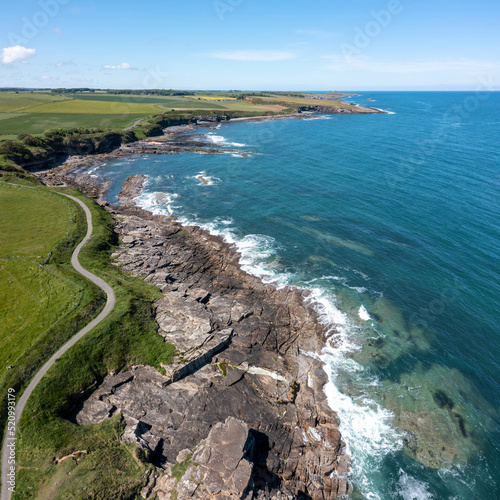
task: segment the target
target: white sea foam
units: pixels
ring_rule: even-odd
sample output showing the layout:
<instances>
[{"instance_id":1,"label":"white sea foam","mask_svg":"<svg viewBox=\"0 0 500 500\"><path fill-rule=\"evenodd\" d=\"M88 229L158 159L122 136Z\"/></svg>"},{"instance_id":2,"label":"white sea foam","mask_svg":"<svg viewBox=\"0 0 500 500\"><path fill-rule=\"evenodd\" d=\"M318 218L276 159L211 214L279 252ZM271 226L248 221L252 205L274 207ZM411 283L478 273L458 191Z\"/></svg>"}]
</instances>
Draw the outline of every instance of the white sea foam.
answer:
<instances>
[{"instance_id":1,"label":"white sea foam","mask_svg":"<svg viewBox=\"0 0 500 500\"><path fill-rule=\"evenodd\" d=\"M142 193L137 197L134 200L138 206L156 215L172 215L174 211L177 207L174 205L174 201L180 196L176 193L158 192L148 192L145 188L149 182L149 178L145 184Z\"/></svg>"},{"instance_id":2,"label":"white sea foam","mask_svg":"<svg viewBox=\"0 0 500 500\"><path fill-rule=\"evenodd\" d=\"M240 265L245 272L259 276L265 283L273 283L279 288L286 286L289 281L289 276L283 273L279 273L269 267L268 261L276 255L276 242L274 238L265 235L251 234L233 242L240 254Z\"/></svg>"},{"instance_id":3,"label":"white sea foam","mask_svg":"<svg viewBox=\"0 0 500 500\"><path fill-rule=\"evenodd\" d=\"M228 142L225 137L218 135L215 134L211 132L205 135L208 141L220 146L240 147L244 147L246 145L245 144L233 142Z\"/></svg>"},{"instance_id":4,"label":"white sea foam","mask_svg":"<svg viewBox=\"0 0 500 500\"><path fill-rule=\"evenodd\" d=\"M343 276L329 275L327 276L323 276L319 278L316 278L306 282L306 285L311 285L319 281L336 281L341 283L345 287L355 291L361 294L369 290L365 287L353 286L348 285L348 278Z\"/></svg>"},{"instance_id":5,"label":"white sea foam","mask_svg":"<svg viewBox=\"0 0 500 500\"><path fill-rule=\"evenodd\" d=\"M277 245L275 239L269 236L257 234L249 234L241 238L231 226L232 221L228 221L218 218L211 222L205 223L198 220L181 216L177 218L183 225L196 225L206 230L211 234L219 236L227 243L234 246L240 255L239 263L241 268L250 274L260 277L263 282L268 283L273 283L277 288L281 288L287 285L290 281L290 276L282 272L278 272L273 268L271 259L277 255Z\"/></svg>"},{"instance_id":6,"label":"white sea foam","mask_svg":"<svg viewBox=\"0 0 500 500\"><path fill-rule=\"evenodd\" d=\"M216 135L212 133L208 133L207 135L206 133L206 138L213 143L218 144L225 144L226 142L225 138L222 136Z\"/></svg>"},{"instance_id":7,"label":"white sea foam","mask_svg":"<svg viewBox=\"0 0 500 500\"><path fill-rule=\"evenodd\" d=\"M321 356L329 380L325 387L325 391L329 405L338 414L340 422L339 428L352 459L351 479L361 491L366 498L380 499L378 493L380 480L379 473L384 456L403 447L401 437L392 426L393 414L379 405L363 392L363 384L369 384L369 380L363 381L363 377L367 378L363 366L356 362L349 354L360 347L356 341L356 327L352 325L347 315L336 307L334 298L327 291L318 288L313 290L307 300L317 313L319 321L328 332L329 341ZM356 381L356 397L352 397L341 392L342 378Z\"/></svg>"},{"instance_id":8,"label":"white sea foam","mask_svg":"<svg viewBox=\"0 0 500 500\"><path fill-rule=\"evenodd\" d=\"M313 116L306 118L302 118L307 121L316 120L331 120L333 116L329 115L319 115L317 116Z\"/></svg>"},{"instance_id":9,"label":"white sea foam","mask_svg":"<svg viewBox=\"0 0 500 500\"><path fill-rule=\"evenodd\" d=\"M91 175L95 173L100 167L100 165L93 167L88 170L87 170L86 174ZM95 174L93 177L97 177Z\"/></svg>"},{"instance_id":10,"label":"white sea foam","mask_svg":"<svg viewBox=\"0 0 500 500\"><path fill-rule=\"evenodd\" d=\"M192 176L192 178L197 180L198 181L198 185L207 186L211 186L220 182L222 182L220 178L208 176L205 171L200 172L194 176Z\"/></svg>"},{"instance_id":11,"label":"white sea foam","mask_svg":"<svg viewBox=\"0 0 500 500\"><path fill-rule=\"evenodd\" d=\"M371 318L364 305L361 305L358 312L359 317L364 321L369 321Z\"/></svg>"},{"instance_id":12,"label":"white sea foam","mask_svg":"<svg viewBox=\"0 0 500 500\"><path fill-rule=\"evenodd\" d=\"M393 115L397 114L395 112L386 110L379 108L372 107L372 109L375 109L382 112L386 114Z\"/></svg>"},{"instance_id":13,"label":"white sea foam","mask_svg":"<svg viewBox=\"0 0 500 500\"><path fill-rule=\"evenodd\" d=\"M399 496L405 500L431 500L433 497L428 490L427 485L404 472L404 471L400 469L400 476L397 487Z\"/></svg>"}]
</instances>

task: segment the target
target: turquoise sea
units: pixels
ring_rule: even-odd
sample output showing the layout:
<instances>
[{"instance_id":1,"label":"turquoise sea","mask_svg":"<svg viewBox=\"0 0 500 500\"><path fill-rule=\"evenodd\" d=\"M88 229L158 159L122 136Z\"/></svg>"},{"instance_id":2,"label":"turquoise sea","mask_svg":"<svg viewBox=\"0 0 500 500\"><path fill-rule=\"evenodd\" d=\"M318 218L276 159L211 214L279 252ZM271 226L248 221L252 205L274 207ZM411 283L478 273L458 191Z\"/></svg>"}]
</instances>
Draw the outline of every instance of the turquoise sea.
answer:
<instances>
[{"instance_id":1,"label":"turquoise sea","mask_svg":"<svg viewBox=\"0 0 500 500\"><path fill-rule=\"evenodd\" d=\"M381 499L500 499L500 335L499 331L500 267L500 93L485 92L365 92L351 101L388 110L393 114L313 116L309 119L230 123L193 131L209 144L228 148L225 155L184 154L120 159L93 169L94 174L113 180L108 200L112 202L126 176L147 173L149 181L139 201L144 208L177 216L183 222L200 225L234 243L241 253L241 266L278 286L293 285L310 290L309 300L328 331L330 339L322 355L330 380L327 389L329 401L338 414L342 434L352 458L352 498Z\"/></svg>"}]
</instances>

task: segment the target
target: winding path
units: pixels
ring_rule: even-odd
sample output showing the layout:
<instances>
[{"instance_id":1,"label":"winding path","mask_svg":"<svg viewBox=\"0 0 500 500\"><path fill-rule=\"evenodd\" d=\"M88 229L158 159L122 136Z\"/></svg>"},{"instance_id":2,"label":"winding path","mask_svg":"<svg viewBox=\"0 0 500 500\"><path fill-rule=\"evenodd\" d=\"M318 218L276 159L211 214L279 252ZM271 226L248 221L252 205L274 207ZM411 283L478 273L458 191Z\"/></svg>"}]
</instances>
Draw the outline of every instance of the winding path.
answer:
<instances>
[{"instance_id":1,"label":"winding path","mask_svg":"<svg viewBox=\"0 0 500 500\"><path fill-rule=\"evenodd\" d=\"M80 200L73 196L62 193L60 193L78 203L85 211L88 229L86 235L74 251L72 255L71 263L75 270L87 278L103 290L107 296L107 301L105 306L99 315L73 337L56 352L35 375L28 386L17 401L15 416L16 428L23 410L31 394L43 377L56 361L59 358L86 334L106 318L113 308L115 303L115 296L111 287L103 280L83 268L78 261L78 256L81 249L87 242L90 238L93 230L91 213L88 207ZM1 500L10 500L11 496L11 491L9 491L8 477L7 475L11 466L8 462L10 454L10 445L16 442L14 437L8 437L6 433L2 449L1 472Z\"/></svg>"},{"instance_id":2,"label":"winding path","mask_svg":"<svg viewBox=\"0 0 500 500\"><path fill-rule=\"evenodd\" d=\"M146 116L135 121L132 125L125 128L122 130L126 131L130 130L136 126L143 121L143 120L147 118Z\"/></svg>"}]
</instances>

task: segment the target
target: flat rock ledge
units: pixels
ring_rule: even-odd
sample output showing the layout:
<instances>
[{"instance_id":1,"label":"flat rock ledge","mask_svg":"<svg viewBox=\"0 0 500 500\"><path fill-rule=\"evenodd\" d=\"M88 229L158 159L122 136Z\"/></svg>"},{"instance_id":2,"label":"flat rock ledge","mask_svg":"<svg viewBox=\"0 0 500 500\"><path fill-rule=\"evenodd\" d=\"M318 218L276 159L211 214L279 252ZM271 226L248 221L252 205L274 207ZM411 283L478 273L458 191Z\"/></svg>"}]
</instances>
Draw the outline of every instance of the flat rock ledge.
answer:
<instances>
[{"instance_id":1,"label":"flat rock ledge","mask_svg":"<svg viewBox=\"0 0 500 500\"><path fill-rule=\"evenodd\" d=\"M306 499L323 500L336 498L348 491L347 475L351 464L338 430L337 416L328 405L323 388L328 379L317 356L325 342L324 333L301 291L291 288L277 289L242 271L238 265L239 255L219 238L195 227L184 227L169 217L155 216L136 207L134 201L145 181L144 175L127 178L120 196L121 205L105 207L114 215L121 246L113 256L114 262L125 271L141 277L159 288L164 296L155 303L159 335L177 348L174 364L163 366L163 373L149 366L135 366L125 372L108 375L101 384L83 403L75 418L80 425L98 423L120 413L126 425L122 440L136 442L156 468L149 476L141 494L144 499L176 499L206 498L221 499ZM92 179L88 192L95 195L95 184ZM85 193L86 185L83 179L80 187Z\"/></svg>"}]
</instances>

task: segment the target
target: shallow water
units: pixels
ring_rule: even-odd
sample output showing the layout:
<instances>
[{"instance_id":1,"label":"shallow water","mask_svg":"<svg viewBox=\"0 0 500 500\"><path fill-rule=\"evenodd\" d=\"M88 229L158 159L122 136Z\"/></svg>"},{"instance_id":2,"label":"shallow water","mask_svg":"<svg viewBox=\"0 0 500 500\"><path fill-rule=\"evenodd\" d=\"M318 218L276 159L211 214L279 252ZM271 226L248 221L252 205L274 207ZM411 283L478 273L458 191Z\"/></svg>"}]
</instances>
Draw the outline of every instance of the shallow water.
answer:
<instances>
[{"instance_id":1,"label":"shallow water","mask_svg":"<svg viewBox=\"0 0 500 500\"><path fill-rule=\"evenodd\" d=\"M500 153L500 97L498 93L425 92L417 93L379 92L356 97L354 101L392 111L390 115L316 116L312 119L228 124L196 131L210 145L227 146L227 155L190 154L119 159L96 169L93 174L107 176L113 181L109 201L117 194L126 175L148 174L148 183L138 202L146 209L177 215L183 222L199 224L238 246L244 269L280 286L291 284L312 290L310 298L331 338L322 355L330 380L327 390L330 403L339 414L342 435L353 458L352 481L357 498L403 499L494 498L499 497L500 467L498 412L500 397L498 314L500 230L498 224ZM238 147L255 152L247 157L237 154Z\"/></svg>"}]
</instances>

